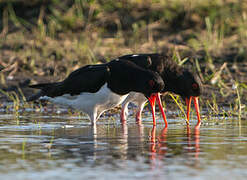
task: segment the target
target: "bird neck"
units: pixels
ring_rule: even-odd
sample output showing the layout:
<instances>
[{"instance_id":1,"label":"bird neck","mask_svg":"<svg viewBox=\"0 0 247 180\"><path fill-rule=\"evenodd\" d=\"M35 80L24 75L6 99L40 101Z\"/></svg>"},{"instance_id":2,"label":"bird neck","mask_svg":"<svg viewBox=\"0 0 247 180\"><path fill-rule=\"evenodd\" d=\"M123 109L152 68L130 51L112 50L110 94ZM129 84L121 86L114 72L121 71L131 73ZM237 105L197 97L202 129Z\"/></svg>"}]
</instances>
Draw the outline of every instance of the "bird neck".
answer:
<instances>
[{"instance_id":1,"label":"bird neck","mask_svg":"<svg viewBox=\"0 0 247 180\"><path fill-rule=\"evenodd\" d=\"M173 60L168 60L164 65L164 70L162 74L163 79L165 84L164 92L166 91L175 92L173 93L178 93L178 88L177 84L181 84L181 80L184 78L181 78L183 75L184 68L175 63Z\"/></svg>"}]
</instances>

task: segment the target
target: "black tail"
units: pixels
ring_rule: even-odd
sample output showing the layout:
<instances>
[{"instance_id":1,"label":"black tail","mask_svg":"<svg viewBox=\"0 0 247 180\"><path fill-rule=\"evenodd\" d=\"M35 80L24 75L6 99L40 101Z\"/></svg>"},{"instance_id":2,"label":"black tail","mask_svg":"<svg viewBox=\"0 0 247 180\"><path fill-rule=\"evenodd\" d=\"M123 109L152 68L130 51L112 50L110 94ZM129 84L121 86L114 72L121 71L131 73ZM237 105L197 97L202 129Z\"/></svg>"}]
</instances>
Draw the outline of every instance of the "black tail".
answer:
<instances>
[{"instance_id":1,"label":"black tail","mask_svg":"<svg viewBox=\"0 0 247 180\"><path fill-rule=\"evenodd\" d=\"M53 87L58 83L45 83L41 84L29 85L30 88L40 89L45 91L45 90Z\"/></svg>"},{"instance_id":2,"label":"black tail","mask_svg":"<svg viewBox=\"0 0 247 180\"><path fill-rule=\"evenodd\" d=\"M31 96L26 99L27 102L38 100L41 96L43 96L47 94L47 90L52 87L52 84L54 83L43 83L45 84L41 84L29 85L30 88L40 89L41 90L37 93Z\"/></svg>"},{"instance_id":3,"label":"black tail","mask_svg":"<svg viewBox=\"0 0 247 180\"><path fill-rule=\"evenodd\" d=\"M31 85L28 87L33 88L40 89L41 91L41 96L44 96L55 97L63 94L62 85L60 82L57 82L53 83L47 83L41 84Z\"/></svg>"},{"instance_id":4,"label":"black tail","mask_svg":"<svg viewBox=\"0 0 247 180\"><path fill-rule=\"evenodd\" d=\"M49 96L56 85L58 83L45 83L41 84L29 85L30 88L40 89L41 90L37 93L31 96L26 99L27 101L28 102L37 100L42 96L48 95Z\"/></svg>"}]
</instances>

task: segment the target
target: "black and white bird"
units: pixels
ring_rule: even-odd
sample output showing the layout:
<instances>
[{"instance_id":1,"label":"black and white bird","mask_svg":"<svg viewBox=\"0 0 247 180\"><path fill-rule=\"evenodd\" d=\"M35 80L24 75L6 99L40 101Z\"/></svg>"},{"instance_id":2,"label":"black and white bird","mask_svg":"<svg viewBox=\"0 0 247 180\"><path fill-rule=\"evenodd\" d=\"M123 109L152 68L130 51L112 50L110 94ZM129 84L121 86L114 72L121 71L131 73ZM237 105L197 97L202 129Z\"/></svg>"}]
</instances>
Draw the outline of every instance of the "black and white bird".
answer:
<instances>
[{"instance_id":1,"label":"black and white bird","mask_svg":"<svg viewBox=\"0 0 247 180\"><path fill-rule=\"evenodd\" d=\"M127 55L116 58L123 61L129 61L134 63L139 66L159 73L163 80L165 84L165 88L159 93L157 93L153 100L154 102L156 97L157 98L162 115L166 126L168 125L165 114L162 107L160 97L160 93L172 92L179 95L186 101L187 107L187 123L189 123L190 106L192 98L194 101L195 107L197 114L198 124L200 124L200 117L198 99L201 93L202 89L202 84L198 76L181 66L176 63L170 58L164 55L158 54L131 54ZM144 105L147 100L141 93L131 92L125 100L122 105L121 117L122 121L126 121L128 113L128 106L129 102L133 102L138 106L138 110L136 116L137 121L140 121L141 117L141 113L143 109Z\"/></svg>"},{"instance_id":2,"label":"black and white bird","mask_svg":"<svg viewBox=\"0 0 247 180\"><path fill-rule=\"evenodd\" d=\"M59 82L31 85L28 87L40 89L40 91L26 100L29 101L40 99L46 100L56 104L63 105L80 110L89 115L92 124L95 124L97 120L103 112L116 106L121 104L123 102L130 92L137 92L142 94L152 102L155 96L153 93L161 92L164 87L164 82L157 72L145 69L129 61L114 60L108 63L97 65L88 65L78 69L73 72L64 80ZM154 119L155 115L153 115Z\"/></svg>"}]
</instances>

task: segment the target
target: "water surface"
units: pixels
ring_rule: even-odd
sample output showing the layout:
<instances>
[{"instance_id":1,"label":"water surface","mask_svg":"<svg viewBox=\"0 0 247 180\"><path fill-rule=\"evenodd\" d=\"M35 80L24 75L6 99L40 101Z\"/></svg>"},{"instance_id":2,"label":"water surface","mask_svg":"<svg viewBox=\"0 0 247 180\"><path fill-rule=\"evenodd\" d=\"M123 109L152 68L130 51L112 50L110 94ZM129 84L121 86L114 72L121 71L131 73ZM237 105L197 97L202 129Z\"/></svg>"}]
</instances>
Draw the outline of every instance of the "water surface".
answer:
<instances>
[{"instance_id":1,"label":"water surface","mask_svg":"<svg viewBox=\"0 0 247 180\"><path fill-rule=\"evenodd\" d=\"M119 179L217 179L221 178L228 179L246 179L247 175L247 120L240 121L231 119L223 120L215 120L209 123L205 123L198 129L194 128L195 121L189 128L184 124L184 119L169 119L169 126L166 130L160 118L157 127L153 129L151 116L144 117L142 123L136 124L134 118L129 118L128 124L123 125L119 122L119 118L105 117L101 118L96 126L92 127L86 117L81 117L65 115L61 115L37 114L33 113L17 117L12 114L2 114L0 116L0 173L1 179L53 179L57 178L62 179L108 179L110 178Z\"/></svg>"}]
</instances>

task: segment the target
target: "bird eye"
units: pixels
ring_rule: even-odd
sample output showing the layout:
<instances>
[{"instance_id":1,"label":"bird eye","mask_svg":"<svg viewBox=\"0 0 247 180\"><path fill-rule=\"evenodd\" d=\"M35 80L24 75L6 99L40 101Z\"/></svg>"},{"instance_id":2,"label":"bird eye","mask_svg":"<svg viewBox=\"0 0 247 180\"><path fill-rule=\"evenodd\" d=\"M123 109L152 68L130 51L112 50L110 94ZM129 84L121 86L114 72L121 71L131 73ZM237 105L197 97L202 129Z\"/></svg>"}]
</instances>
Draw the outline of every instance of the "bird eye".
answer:
<instances>
[{"instance_id":1,"label":"bird eye","mask_svg":"<svg viewBox=\"0 0 247 180\"><path fill-rule=\"evenodd\" d=\"M198 89L198 84L194 83L193 82L192 87L194 90Z\"/></svg>"},{"instance_id":2,"label":"bird eye","mask_svg":"<svg viewBox=\"0 0 247 180\"><path fill-rule=\"evenodd\" d=\"M156 83L152 80L148 80L150 81L148 82L151 87L153 87L155 84Z\"/></svg>"}]
</instances>

